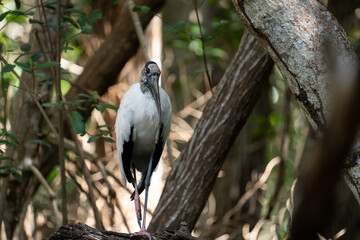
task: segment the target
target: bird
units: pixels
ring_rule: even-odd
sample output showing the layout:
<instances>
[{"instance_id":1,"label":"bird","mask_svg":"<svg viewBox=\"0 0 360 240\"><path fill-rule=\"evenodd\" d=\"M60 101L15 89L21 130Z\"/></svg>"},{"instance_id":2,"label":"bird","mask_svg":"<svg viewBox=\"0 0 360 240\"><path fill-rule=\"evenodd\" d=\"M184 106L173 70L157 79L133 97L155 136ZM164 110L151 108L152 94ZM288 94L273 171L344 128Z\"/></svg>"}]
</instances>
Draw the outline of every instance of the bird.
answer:
<instances>
[{"instance_id":1,"label":"bird","mask_svg":"<svg viewBox=\"0 0 360 240\"><path fill-rule=\"evenodd\" d=\"M135 210L138 224L140 228L139 235L145 235L150 236L146 231L146 214L149 188L151 176L159 161L163 151L165 143L168 138L170 132L172 108L169 96L159 85L159 80L161 73L160 69L156 63L152 61L147 61L141 73L140 82L132 85L122 98L117 114L115 125L116 139L116 144L118 151L118 159L123 183L126 184L126 181L132 184L134 188L131 198L135 203ZM145 196L143 218L143 222L141 225L141 208L139 195L145 190ZM141 178L138 185L136 178L136 171L141 172Z\"/></svg>"}]
</instances>

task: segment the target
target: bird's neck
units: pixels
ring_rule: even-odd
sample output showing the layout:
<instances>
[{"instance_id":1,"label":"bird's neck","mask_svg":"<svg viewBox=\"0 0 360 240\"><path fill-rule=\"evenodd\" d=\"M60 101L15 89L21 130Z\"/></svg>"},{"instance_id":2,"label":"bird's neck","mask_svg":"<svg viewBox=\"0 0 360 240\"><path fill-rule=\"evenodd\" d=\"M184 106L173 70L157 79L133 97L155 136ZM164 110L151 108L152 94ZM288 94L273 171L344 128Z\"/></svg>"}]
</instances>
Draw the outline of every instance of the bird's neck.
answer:
<instances>
[{"instance_id":1,"label":"bird's neck","mask_svg":"<svg viewBox=\"0 0 360 240\"><path fill-rule=\"evenodd\" d=\"M140 87L141 91L143 94L150 93L150 91L145 85L143 82L140 82Z\"/></svg>"}]
</instances>

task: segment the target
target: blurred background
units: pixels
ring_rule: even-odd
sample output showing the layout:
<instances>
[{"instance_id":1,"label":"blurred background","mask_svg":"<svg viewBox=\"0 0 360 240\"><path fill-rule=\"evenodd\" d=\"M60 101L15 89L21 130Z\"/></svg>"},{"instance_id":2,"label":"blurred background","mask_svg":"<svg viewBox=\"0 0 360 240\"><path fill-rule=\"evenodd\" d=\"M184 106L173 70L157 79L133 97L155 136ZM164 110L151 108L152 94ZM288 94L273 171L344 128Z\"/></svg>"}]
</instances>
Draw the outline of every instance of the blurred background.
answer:
<instances>
[{"instance_id":1,"label":"blurred background","mask_svg":"<svg viewBox=\"0 0 360 240\"><path fill-rule=\"evenodd\" d=\"M56 231L57 227L49 190L30 176L29 164L37 165L55 194L57 204L60 208L62 196L61 191L60 169L57 160L56 142L45 120L32 114L36 104L29 102L28 92L35 93L52 122L57 126L54 75L51 66L36 67L35 61L44 61L56 45L51 36L56 28L56 1L30 0L2 0L0 4L0 49L2 57L9 65L2 60L0 103L0 126L2 130L0 137L0 183L2 194L0 199L1 239L14 235L22 239L43 239ZM98 57L98 51L112 36L112 31L127 19L120 18L128 9L121 0L63 0L64 16L62 24L61 83L61 93L69 98L63 104L81 113L84 117L79 125L85 128L83 133L76 135L84 154L81 162L72 141L65 146L66 186L68 217L68 223L82 222L94 227L100 223L108 231L127 232L138 231L133 203L130 199L132 185L122 186L118 164L114 128L117 108L124 94L132 84L137 83L145 61L141 49L125 63L120 73L115 71L108 86L95 91L89 86L76 86L75 81L85 71L89 61ZM311 156L316 140L294 97L290 94L278 69L274 66L264 92L229 153L193 234L208 239L283 239L288 232L291 215L292 188L302 159ZM146 41L150 59L158 63L162 68L161 85L171 98L173 111L171 133L160 162L152 178L149 199L149 221L160 197L165 181L174 163L190 139L206 105L237 49L245 30L231 2L209 0L197 1L184 0L180 1L166 1L159 12L142 6L136 11L141 15L150 11L154 16L146 27ZM339 239L360 239L360 209L354 197L342 180L337 187L339 191L336 218L329 230L327 238L345 234ZM360 50L360 0L328 0L328 7L344 28L356 52ZM82 110L82 102L74 102L71 93L73 88L82 89L82 98L89 104ZM242 205L230 219L223 221L238 203ZM100 62L95 70L101 74L108 63ZM206 58L211 81L207 78L204 62L204 54ZM280 156L286 157L284 164L273 164ZM89 176L84 176L82 160L89 172ZM37 127L29 131L27 124ZM277 186L278 178L284 179L281 184ZM26 111L21 110L25 104L29 104ZM28 84L27 88L22 85L20 79ZM120 58L123 52L113 52ZM121 35L116 36L120 40L125 36ZM26 153L22 161L19 156ZM13 130L22 129L19 133Z\"/></svg>"}]
</instances>

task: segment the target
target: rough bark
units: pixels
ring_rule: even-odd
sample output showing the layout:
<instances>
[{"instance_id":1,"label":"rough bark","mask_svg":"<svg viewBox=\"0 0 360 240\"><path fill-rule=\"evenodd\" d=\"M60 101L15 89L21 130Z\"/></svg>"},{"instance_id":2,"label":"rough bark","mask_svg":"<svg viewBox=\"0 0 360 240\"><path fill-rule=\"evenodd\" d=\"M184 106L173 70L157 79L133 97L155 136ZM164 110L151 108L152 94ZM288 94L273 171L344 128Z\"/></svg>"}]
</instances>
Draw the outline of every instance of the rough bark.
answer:
<instances>
[{"instance_id":1,"label":"rough bark","mask_svg":"<svg viewBox=\"0 0 360 240\"><path fill-rule=\"evenodd\" d=\"M57 230L57 232L45 239L48 240L69 239L86 240L126 240L133 239L135 240L150 239L146 236L142 236L131 234L120 233L109 231L105 231L101 232L96 229L90 227L80 222L79 223L63 226ZM163 233L159 233L151 234L152 239L165 240L201 240L203 239L191 236L187 224L183 221L177 231L167 231Z\"/></svg>"},{"instance_id":2,"label":"rough bark","mask_svg":"<svg viewBox=\"0 0 360 240\"><path fill-rule=\"evenodd\" d=\"M83 72L76 81L77 85L88 90L94 91L96 90L101 96L107 91L109 87L115 84L118 76L125 64L137 51L139 44L132 19L127 6L124 5L117 22L114 26L111 33L106 38L104 42L101 46L87 63ZM150 7L151 11L146 14L139 13L139 17L144 30L150 21L161 8L165 2L165 0L146 1L137 1L137 5L144 5ZM78 94L84 91L82 89L73 87L66 96L66 99L70 101L74 101L79 98ZM92 110L89 103L85 115L86 119Z\"/></svg>"},{"instance_id":3,"label":"rough bark","mask_svg":"<svg viewBox=\"0 0 360 240\"><path fill-rule=\"evenodd\" d=\"M206 107L190 141L175 164L167 180L163 192L148 229L153 232L168 228L173 229L182 221L188 222L190 230L192 230L204 206L213 187L214 183L228 152L258 99L266 78L272 66L272 62L255 39L248 34L245 34L239 47L238 51L220 82L211 100Z\"/></svg>"},{"instance_id":4,"label":"rough bark","mask_svg":"<svg viewBox=\"0 0 360 240\"><path fill-rule=\"evenodd\" d=\"M331 113L331 90L329 58L329 52L325 51L325 46L330 46L332 56L336 56L341 69L350 69L357 64L357 58L344 31L337 21L328 11L325 7L315 0L300 1L296 0L285 1L263 0L246 1L242 0L233 0L235 7L244 23L265 48L279 68L289 87L299 102L314 132L320 137L324 132ZM358 134L344 169L344 177L349 187L360 204L360 135ZM348 72L345 74L354 74Z\"/></svg>"}]
</instances>

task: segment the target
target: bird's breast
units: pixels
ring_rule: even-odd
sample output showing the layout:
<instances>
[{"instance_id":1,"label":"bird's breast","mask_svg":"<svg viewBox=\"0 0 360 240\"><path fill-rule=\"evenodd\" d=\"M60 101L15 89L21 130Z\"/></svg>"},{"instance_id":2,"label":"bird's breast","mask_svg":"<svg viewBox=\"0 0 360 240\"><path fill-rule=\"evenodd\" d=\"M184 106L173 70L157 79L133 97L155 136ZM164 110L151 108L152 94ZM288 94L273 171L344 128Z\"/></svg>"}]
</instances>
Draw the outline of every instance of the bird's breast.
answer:
<instances>
[{"instance_id":1,"label":"bird's breast","mask_svg":"<svg viewBox=\"0 0 360 240\"><path fill-rule=\"evenodd\" d=\"M134 136L135 150L140 148L146 150L144 149L149 149L153 150L158 136L160 126L159 125L159 115L154 101L152 99L140 102L144 105L138 107L137 109L134 109L135 113L134 126Z\"/></svg>"}]
</instances>

